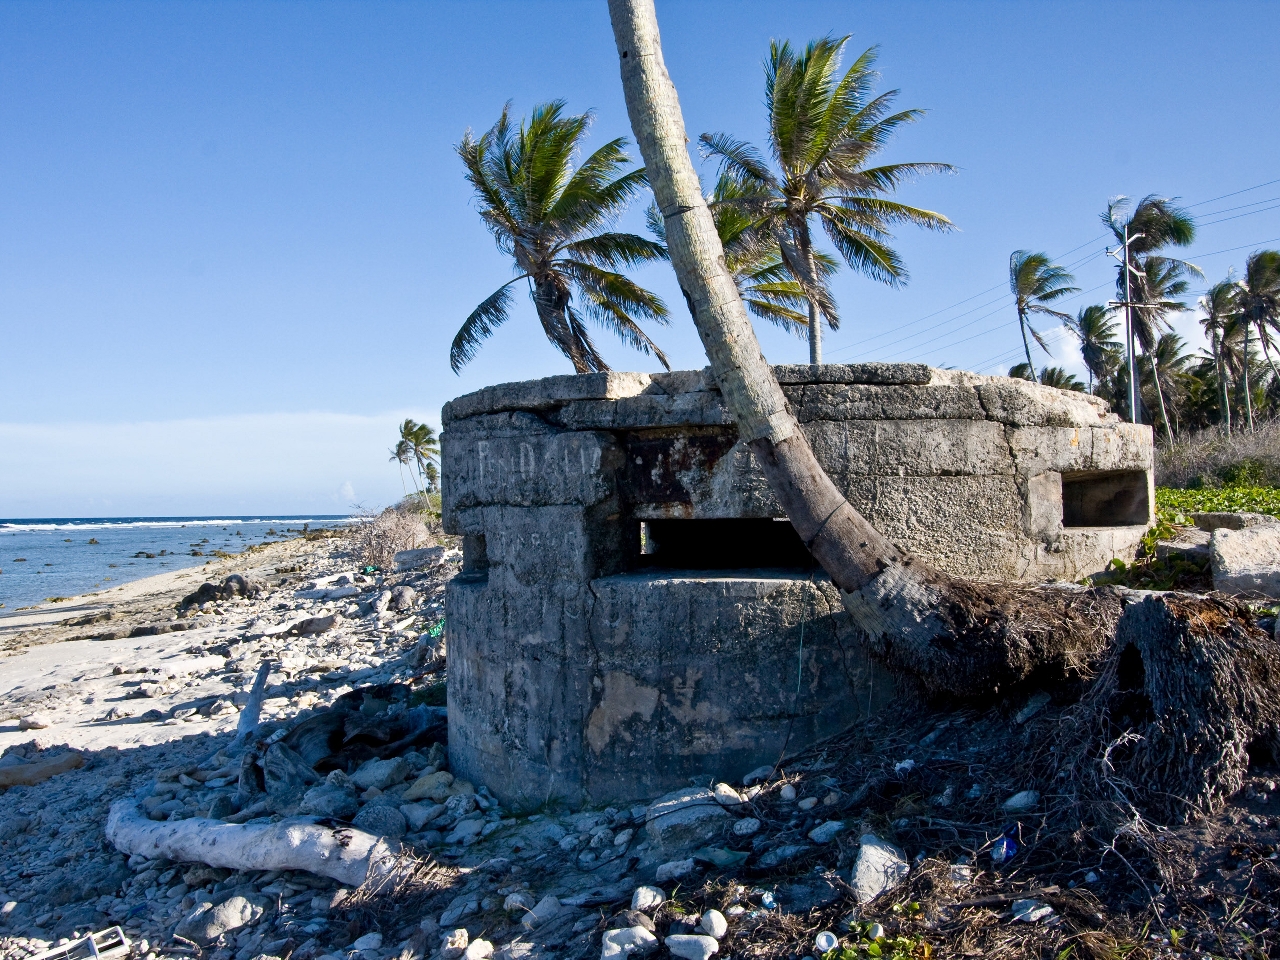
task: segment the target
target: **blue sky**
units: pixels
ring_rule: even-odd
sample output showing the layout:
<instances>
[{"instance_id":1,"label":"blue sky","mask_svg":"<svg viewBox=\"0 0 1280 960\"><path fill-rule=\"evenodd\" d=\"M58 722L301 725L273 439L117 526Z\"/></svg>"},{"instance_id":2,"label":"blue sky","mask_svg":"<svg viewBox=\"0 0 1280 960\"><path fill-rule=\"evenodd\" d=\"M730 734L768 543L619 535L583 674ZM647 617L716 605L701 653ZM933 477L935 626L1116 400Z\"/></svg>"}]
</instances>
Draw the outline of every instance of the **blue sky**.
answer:
<instances>
[{"instance_id":1,"label":"blue sky","mask_svg":"<svg viewBox=\"0 0 1280 960\"><path fill-rule=\"evenodd\" d=\"M466 128L485 129L510 99L519 113L551 97L597 113L590 143L629 133L605 2L395 3L8 2L0 7L0 517L334 511L394 501L402 483L386 456L398 418L437 420L442 402L485 384L569 372L568 362L543 341L527 300L460 377L448 369L448 346L462 319L511 273L477 218L453 148ZM948 161L960 170L906 187L901 198L948 214L960 228L949 236L902 230L897 241L913 277L897 291L845 272L835 284L845 322L827 341L828 360L915 360L993 372L1017 361L1017 323L1003 295L1009 252L1024 247L1064 256L1086 292L1070 309L1111 296L1099 213L1111 194L1180 196L1206 223L1189 255L1215 281L1263 241L1280 241L1279 178L1280 132L1271 115L1280 81L1280 5L1269 3L658 2L664 47L692 134L719 129L758 141L763 131L761 62L770 39L852 34L851 53L879 43L884 89L901 88L900 104L930 110L889 148L888 159ZM674 324L655 333L677 369L706 362L666 266L637 275L672 304ZM765 353L776 362L806 359L803 343L762 327ZM617 369L653 369L653 361L600 338ZM1080 366L1065 340L1051 362ZM639 206L625 222L642 229Z\"/></svg>"}]
</instances>

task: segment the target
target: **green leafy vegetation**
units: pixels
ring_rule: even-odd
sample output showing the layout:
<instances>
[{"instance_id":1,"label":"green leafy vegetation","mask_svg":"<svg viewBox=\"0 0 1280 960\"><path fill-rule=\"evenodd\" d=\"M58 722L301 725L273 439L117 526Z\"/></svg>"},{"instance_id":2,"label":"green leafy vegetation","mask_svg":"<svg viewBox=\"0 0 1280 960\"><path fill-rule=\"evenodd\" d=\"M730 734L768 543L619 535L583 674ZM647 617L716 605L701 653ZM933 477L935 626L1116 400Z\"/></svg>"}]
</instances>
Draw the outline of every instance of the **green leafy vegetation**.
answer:
<instances>
[{"instance_id":1,"label":"green leafy vegetation","mask_svg":"<svg viewBox=\"0 0 1280 960\"><path fill-rule=\"evenodd\" d=\"M1280 487L1241 485L1218 488L1178 489L1162 487L1156 489L1156 503L1159 516L1171 523L1186 525L1191 523L1190 514L1197 512L1256 512L1280 517Z\"/></svg>"}]
</instances>

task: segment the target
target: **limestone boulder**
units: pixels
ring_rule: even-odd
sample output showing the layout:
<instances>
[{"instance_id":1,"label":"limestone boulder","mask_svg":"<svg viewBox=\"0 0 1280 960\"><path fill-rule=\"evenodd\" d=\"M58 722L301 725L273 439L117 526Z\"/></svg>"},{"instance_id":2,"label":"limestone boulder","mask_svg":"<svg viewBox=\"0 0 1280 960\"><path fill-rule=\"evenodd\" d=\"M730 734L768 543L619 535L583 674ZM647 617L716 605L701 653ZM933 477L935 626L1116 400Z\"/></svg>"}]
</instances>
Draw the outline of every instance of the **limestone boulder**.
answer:
<instances>
[{"instance_id":1,"label":"limestone boulder","mask_svg":"<svg viewBox=\"0 0 1280 960\"><path fill-rule=\"evenodd\" d=\"M1280 599L1280 523L1266 523L1235 530L1221 526L1213 532L1210 544L1210 557L1215 589L1224 593L1239 594L1258 594L1274 599Z\"/></svg>"},{"instance_id":2,"label":"limestone boulder","mask_svg":"<svg viewBox=\"0 0 1280 960\"><path fill-rule=\"evenodd\" d=\"M705 844L718 837L731 825L732 819L720 804L711 790L705 787L689 787L669 793L653 803L646 812L646 831L651 842L664 852L691 849Z\"/></svg>"}]
</instances>

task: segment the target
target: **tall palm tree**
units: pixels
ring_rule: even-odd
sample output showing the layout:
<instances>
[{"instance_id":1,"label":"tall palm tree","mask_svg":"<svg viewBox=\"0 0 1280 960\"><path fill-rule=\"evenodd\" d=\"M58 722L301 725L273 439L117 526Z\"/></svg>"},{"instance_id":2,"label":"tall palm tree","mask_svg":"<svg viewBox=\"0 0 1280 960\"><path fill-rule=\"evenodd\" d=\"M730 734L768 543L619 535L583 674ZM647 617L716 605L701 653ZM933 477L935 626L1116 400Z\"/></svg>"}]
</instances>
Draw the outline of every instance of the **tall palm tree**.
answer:
<instances>
[{"instance_id":1,"label":"tall palm tree","mask_svg":"<svg viewBox=\"0 0 1280 960\"><path fill-rule=\"evenodd\" d=\"M724 249L726 264L747 310L801 338L806 338L809 322L806 311L808 303L803 288L787 267L774 237L763 229L759 219L734 202L745 196L744 184L721 175L708 201L717 233ZM833 257L821 251L814 253L818 275L824 282L838 271L839 262ZM665 224L657 207L655 203L646 210L646 225L662 242L666 242Z\"/></svg>"},{"instance_id":2,"label":"tall palm tree","mask_svg":"<svg viewBox=\"0 0 1280 960\"><path fill-rule=\"evenodd\" d=\"M908 272L900 256L889 245L893 225L908 223L942 231L952 228L951 220L940 214L887 199L902 183L921 174L952 171L952 166L940 163L904 163L868 166L901 125L918 121L924 112L916 109L890 113L897 90L874 96L876 47L866 50L842 75L838 72L847 38L826 37L811 43L799 54L787 43L772 42L765 68L765 90L769 124L768 147L775 169L755 147L722 133L704 133L700 139L707 155L719 158L721 174L741 183L742 195L728 202L750 212L761 228L774 236L784 265L806 294L811 363L821 363L822 318L835 330L840 319L828 284L820 269L811 228L815 219L850 268L895 287L906 281Z\"/></svg>"},{"instance_id":3,"label":"tall palm tree","mask_svg":"<svg viewBox=\"0 0 1280 960\"><path fill-rule=\"evenodd\" d=\"M1247 361L1251 328L1256 331L1265 356L1274 376L1280 378L1269 350L1273 344L1272 331L1280 331L1280 252L1265 250L1256 252L1247 259L1244 276L1239 285L1239 306L1244 328L1244 352L1246 359L1244 367L1244 387L1248 428L1253 430L1253 413Z\"/></svg>"},{"instance_id":4,"label":"tall palm tree","mask_svg":"<svg viewBox=\"0 0 1280 960\"><path fill-rule=\"evenodd\" d=\"M1132 323L1135 337L1152 364L1152 372L1156 396L1162 419L1167 443L1172 447L1173 439L1161 377L1160 356L1157 349L1159 343L1171 330L1168 315L1187 310L1187 304L1178 299L1189 290L1188 274L1197 268L1178 260L1155 256L1146 256L1135 269L1131 289L1140 305L1132 308Z\"/></svg>"},{"instance_id":5,"label":"tall palm tree","mask_svg":"<svg viewBox=\"0 0 1280 960\"><path fill-rule=\"evenodd\" d=\"M1211 286L1198 303L1203 314L1199 322L1210 342L1211 355L1219 386L1219 400L1221 420L1227 436L1231 436L1231 418L1227 364L1224 357L1228 327L1239 314L1239 286L1230 272L1226 279Z\"/></svg>"},{"instance_id":6,"label":"tall palm tree","mask_svg":"<svg viewBox=\"0 0 1280 960\"><path fill-rule=\"evenodd\" d=\"M1062 267L1052 263L1047 255L1018 249L1010 256L1009 271L1010 289L1014 296L1026 358L1028 379L1034 381L1034 367L1029 346L1028 333L1046 353L1051 353L1041 334L1030 324L1030 315L1035 314L1050 316L1069 324L1072 320L1069 314L1050 308L1048 304L1079 289L1071 285L1075 278Z\"/></svg>"},{"instance_id":7,"label":"tall palm tree","mask_svg":"<svg viewBox=\"0 0 1280 960\"><path fill-rule=\"evenodd\" d=\"M418 423L408 417L400 426L399 438L391 453L391 460L399 462L403 466L412 466L422 481L421 486L415 479L415 489L421 492L433 492L439 487L439 445L434 429L426 423Z\"/></svg>"},{"instance_id":8,"label":"tall palm tree","mask_svg":"<svg viewBox=\"0 0 1280 960\"><path fill-rule=\"evenodd\" d=\"M1179 429L1179 409L1189 389L1190 373L1187 368L1194 357L1184 352L1184 341L1176 333L1166 332L1159 337L1153 349L1145 355L1152 377L1152 384L1158 387L1159 383L1156 379L1156 371L1159 370L1164 379L1164 384L1168 404L1162 402L1160 406L1162 416L1171 415L1173 429ZM1166 429L1170 426L1166 420Z\"/></svg>"},{"instance_id":9,"label":"tall palm tree","mask_svg":"<svg viewBox=\"0 0 1280 960\"><path fill-rule=\"evenodd\" d=\"M1112 197L1100 219L1126 251L1117 270L1117 291L1120 299L1125 300L1126 285L1134 303L1152 302L1159 299L1158 293L1147 286L1149 279L1162 279L1167 284L1187 274L1200 275L1199 268L1184 261L1164 256L1158 252L1170 246L1187 246L1195 239L1194 219L1170 199L1149 195L1135 205L1125 196ZM1153 351L1161 332L1165 311L1131 308L1130 314L1134 335L1145 354ZM1155 377L1156 394L1163 412L1164 404L1163 392L1157 370ZM1172 437L1165 417L1166 440L1172 445ZM1130 411L1132 418L1137 421L1137 411Z\"/></svg>"},{"instance_id":10,"label":"tall palm tree","mask_svg":"<svg viewBox=\"0 0 1280 960\"><path fill-rule=\"evenodd\" d=\"M1067 325L1079 342L1082 357L1088 372L1088 392L1092 393L1095 378L1101 383L1111 375L1118 363L1120 345L1116 337L1117 325L1108 309L1100 305L1091 305L1080 310L1074 320L1068 321Z\"/></svg>"},{"instance_id":11,"label":"tall palm tree","mask_svg":"<svg viewBox=\"0 0 1280 960\"><path fill-rule=\"evenodd\" d=\"M665 247L647 238L606 229L647 184L643 168L624 172L626 138L612 139L573 168L592 118L591 114L565 115L562 100L536 106L528 120L514 128L506 105L498 122L478 138L468 130L457 150L466 168L466 178L475 189L481 216L500 249L514 259L517 276L501 286L472 312L454 338L449 359L455 373L475 356L482 342L509 318L512 285L525 279L544 333L580 373L610 370L589 336L585 321L590 320L619 336L628 346L655 357L669 370L665 356L636 321L669 322L664 301L618 272L619 268L666 259Z\"/></svg>"}]
</instances>

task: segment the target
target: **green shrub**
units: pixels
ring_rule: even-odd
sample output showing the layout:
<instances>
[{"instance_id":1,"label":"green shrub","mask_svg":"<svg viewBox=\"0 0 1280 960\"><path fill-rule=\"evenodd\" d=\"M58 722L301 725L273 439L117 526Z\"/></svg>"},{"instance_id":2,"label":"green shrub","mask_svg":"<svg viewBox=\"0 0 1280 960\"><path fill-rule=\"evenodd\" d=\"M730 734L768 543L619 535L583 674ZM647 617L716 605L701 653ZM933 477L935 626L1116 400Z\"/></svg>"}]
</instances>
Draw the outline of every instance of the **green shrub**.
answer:
<instances>
[{"instance_id":1,"label":"green shrub","mask_svg":"<svg viewBox=\"0 0 1280 960\"><path fill-rule=\"evenodd\" d=\"M1191 523L1189 515L1196 512L1249 512L1264 513L1280 517L1280 486L1227 486L1220 488L1178 489L1162 487L1156 489L1156 502L1158 514L1171 523L1186 525Z\"/></svg>"}]
</instances>

